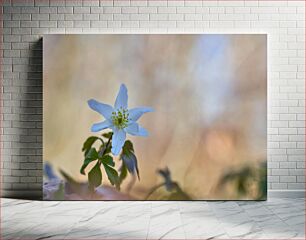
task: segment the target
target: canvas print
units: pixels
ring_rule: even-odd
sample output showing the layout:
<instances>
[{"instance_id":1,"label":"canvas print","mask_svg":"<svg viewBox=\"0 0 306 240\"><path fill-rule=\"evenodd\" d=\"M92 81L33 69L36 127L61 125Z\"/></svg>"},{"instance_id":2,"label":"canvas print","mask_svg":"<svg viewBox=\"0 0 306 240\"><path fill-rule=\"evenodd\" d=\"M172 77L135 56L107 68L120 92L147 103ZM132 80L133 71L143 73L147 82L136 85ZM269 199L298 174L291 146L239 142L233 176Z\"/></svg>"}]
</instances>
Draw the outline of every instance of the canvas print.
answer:
<instances>
[{"instance_id":1,"label":"canvas print","mask_svg":"<svg viewBox=\"0 0 306 240\"><path fill-rule=\"evenodd\" d=\"M267 185L267 36L263 34L101 34L99 35L46 35L43 39L43 164L44 170L43 197L46 200L266 200Z\"/></svg>"}]
</instances>

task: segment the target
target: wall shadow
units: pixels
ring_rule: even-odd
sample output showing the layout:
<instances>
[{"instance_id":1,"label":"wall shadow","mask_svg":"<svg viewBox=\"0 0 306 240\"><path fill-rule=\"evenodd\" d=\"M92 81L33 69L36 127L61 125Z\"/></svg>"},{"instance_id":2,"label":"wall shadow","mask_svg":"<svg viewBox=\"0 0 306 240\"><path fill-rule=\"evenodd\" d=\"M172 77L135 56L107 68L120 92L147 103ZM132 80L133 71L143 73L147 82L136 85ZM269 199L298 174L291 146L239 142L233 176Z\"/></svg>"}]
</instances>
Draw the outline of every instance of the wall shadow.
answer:
<instances>
[{"instance_id":1,"label":"wall shadow","mask_svg":"<svg viewBox=\"0 0 306 240\"><path fill-rule=\"evenodd\" d=\"M6 197L19 199L40 200L42 199L43 170L42 145L43 99L43 54L43 40L41 37L37 42L30 43L28 59L26 70L24 72L20 72L21 89L20 98L20 126L21 131L20 136L20 152L19 156L16 156L16 161L20 162L20 178L25 177L29 177L24 183L21 179L21 185L25 183L25 187L12 188L9 192ZM24 170L28 170L28 174L24 176ZM25 132L28 136L22 136Z\"/></svg>"}]
</instances>

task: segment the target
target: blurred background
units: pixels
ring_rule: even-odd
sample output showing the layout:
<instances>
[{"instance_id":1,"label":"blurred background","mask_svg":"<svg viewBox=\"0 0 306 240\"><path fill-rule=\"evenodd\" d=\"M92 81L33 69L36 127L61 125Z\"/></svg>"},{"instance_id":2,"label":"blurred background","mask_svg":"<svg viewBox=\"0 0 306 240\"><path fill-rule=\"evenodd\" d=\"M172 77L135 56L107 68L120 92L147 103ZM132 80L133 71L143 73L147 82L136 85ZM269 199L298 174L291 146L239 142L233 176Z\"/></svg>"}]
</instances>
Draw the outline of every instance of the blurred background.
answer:
<instances>
[{"instance_id":1,"label":"blurred background","mask_svg":"<svg viewBox=\"0 0 306 240\"><path fill-rule=\"evenodd\" d=\"M91 135L90 128L92 124L103 120L101 116L88 107L87 100L93 98L99 101L113 105L121 83L125 83L128 89L129 107L148 106L155 108L155 112L144 115L138 122L151 133L147 138L127 136L133 141L138 162L141 181L136 181L129 193L135 199L144 199L152 187L162 182L161 176L157 174L157 169L168 167L172 178L194 200L225 199L265 199L266 183L267 103L267 39L265 34L238 34L122 35L105 35L48 35L43 38L44 52L43 61L44 101L43 154L44 162L50 163L56 171L62 169L76 180L82 182L88 179L79 172L84 159L81 149L84 141ZM159 199L158 190L151 199ZM125 192L129 182L120 191Z\"/></svg>"}]
</instances>

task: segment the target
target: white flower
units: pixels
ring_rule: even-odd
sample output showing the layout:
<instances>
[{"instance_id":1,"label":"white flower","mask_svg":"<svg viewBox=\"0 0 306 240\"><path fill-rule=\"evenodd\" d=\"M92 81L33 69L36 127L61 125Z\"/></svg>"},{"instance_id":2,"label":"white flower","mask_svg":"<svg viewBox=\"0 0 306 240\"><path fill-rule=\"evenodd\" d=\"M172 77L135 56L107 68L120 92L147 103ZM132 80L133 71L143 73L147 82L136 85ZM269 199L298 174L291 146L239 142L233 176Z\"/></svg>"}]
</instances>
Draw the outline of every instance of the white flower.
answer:
<instances>
[{"instance_id":1,"label":"white flower","mask_svg":"<svg viewBox=\"0 0 306 240\"><path fill-rule=\"evenodd\" d=\"M125 85L121 84L115 103L113 107L107 104L101 103L93 99L89 100L88 104L90 108L99 113L105 118L105 121L98 123L92 125L91 131L96 132L100 131L104 129L109 128L113 130L112 144L112 148L111 150L114 155L118 155L121 150L126 138L126 133L136 136L148 136L147 130L139 125L136 121L145 113L154 111L149 107L140 107L136 108L128 109L128 98L127 89Z\"/></svg>"}]
</instances>

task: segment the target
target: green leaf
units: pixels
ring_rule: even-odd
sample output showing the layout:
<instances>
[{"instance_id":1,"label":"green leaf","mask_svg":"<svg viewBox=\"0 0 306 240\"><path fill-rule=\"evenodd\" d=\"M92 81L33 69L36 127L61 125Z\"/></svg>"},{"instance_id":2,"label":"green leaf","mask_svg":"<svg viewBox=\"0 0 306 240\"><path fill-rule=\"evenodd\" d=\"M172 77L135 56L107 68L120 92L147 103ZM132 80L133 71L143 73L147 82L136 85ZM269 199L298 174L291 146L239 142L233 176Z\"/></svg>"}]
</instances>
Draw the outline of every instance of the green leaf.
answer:
<instances>
[{"instance_id":1,"label":"green leaf","mask_svg":"<svg viewBox=\"0 0 306 240\"><path fill-rule=\"evenodd\" d=\"M140 179L140 178L138 166L137 159L135 155L133 154L135 157L135 165L136 171L138 178L139 181Z\"/></svg>"},{"instance_id":2,"label":"green leaf","mask_svg":"<svg viewBox=\"0 0 306 240\"><path fill-rule=\"evenodd\" d=\"M117 171L113 168L108 165L103 163L106 173L111 184L116 186L117 189L119 189L120 185L120 183Z\"/></svg>"},{"instance_id":3,"label":"green leaf","mask_svg":"<svg viewBox=\"0 0 306 240\"><path fill-rule=\"evenodd\" d=\"M65 195L64 190L65 190L64 185L65 184L61 183L60 182L59 189L54 192L54 198L52 199L57 200L63 200L65 199Z\"/></svg>"},{"instance_id":4,"label":"green leaf","mask_svg":"<svg viewBox=\"0 0 306 240\"><path fill-rule=\"evenodd\" d=\"M111 146L109 143L109 146L104 145L99 151L99 158L101 158L106 155L110 153L111 151Z\"/></svg>"},{"instance_id":5,"label":"green leaf","mask_svg":"<svg viewBox=\"0 0 306 240\"><path fill-rule=\"evenodd\" d=\"M174 185L172 180L170 171L168 167L163 168L165 169L160 169L157 171L159 175L160 174L163 177L167 191L171 191L175 185Z\"/></svg>"},{"instance_id":6,"label":"green leaf","mask_svg":"<svg viewBox=\"0 0 306 240\"><path fill-rule=\"evenodd\" d=\"M80 170L80 173L83 175L85 175L85 169L88 165L89 163L96 160L97 159L85 159L82 166Z\"/></svg>"},{"instance_id":7,"label":"green leaf","mask_svg":"<svg viewBox=\"0 0 306 240\"><path fill-rule=\"evenodd\" d=\"M66 181L69 187L69 188L71 191L76 193L82 195L83 191L83 184L80 183L73 179L70 175L63 171L64 170L59 169L59 171L63 177Z\"/></svg>"},{"instance_id":8,"label":"green leaf","mask_svg":"<svg viewBox=\"0 0 306 240\"><path fill-rule=\"evenodd\" d=\"M258 170L259 172L259 179L258 186L260 190L259 191L258 197L257 200L266 200L267 198L267 166L265 161L264 164L263 162Z\"/></svg>"},{"instance_id":9,"label":"green leaf","mask_svg":"<svg viewBox=\"0 0 306 240\"><path fill-rule=\"evenodd\" d=\"M88 152L85 157L88 159L98 159L98 153L95 148L90 148Z\"/></svg>"},{"instance_id":10,"label":"green leaf","mask_svg":"<svg viewBox=\"0 0 306 240\"><path fill-rule=\"evenodd\" d=\"M102 162L103 163L104 163L113 167L115 166L115 162L113 161L113 157L112 157L109 155L105 155L101 158L99 158Z\"/></svg>"},{"instance_id":11,"label":"green leaf","mask_svg":"<svg viewBox=\"0 0 306 240\"><path fill-rule=\"evenodd\" d=\"M103 137L108 139L112 136L113 132L109 132L102 134Z\"/></svg>"},{"instance_id":12,"label":"green leaf","mask_svg":"<svg viewBox=\"0 0 306 240\"><path fill-rule=\"evenodd\" d=\"M182 192L175 192L171 194L170 195L168 198L168 200L172 201L173 200L177 200L181 201L186 200L191 200L189 196Z\"/></svg>"},{"instance_id":13,"label":"green leaf","mask_svg":"<svg viewBox=\"0 0 306 240\"><path fill-rule=\"evenodd\" d=\"M175 182L173 182L174 185L176 189L175 190L173 193L171 193L168 199L169 200L191 200L191 197L181 189L179 185Z\"/></svg>"},{"instance_id":14,"label":"green leaf","mask_svg":"<svg viewBox=\"0 0 306 240\"><path fill-rule=\"evenodd\" d=\"M130 140L126 140L123 147L123 151L124 151L128 153L130 152L134 152L134 149L133 144Z\"/></svg>"},{"instance_id":15,"label":"green leaf","mask_svg":"<svg viewBox=\"0 0 306 240\"><path fill-rule=\"evenodd\" d=\"M95 142L95 141L99 139L100 141L101 139L102 144L104 144L103 140L101 138L94 136L92 136L88 138L87 139L84 143L83 146L82 151L85 151L84 155L86 156L88 152L91 148L92 146Z\"/></svg>"},{"instance_id":16,"label":"green leaf","mask_svg":"<svg viewBox=\"0 0 306 240\"><path fill-rule=\"evenodd\" d=\"M120 173L119 177L120 185L123 181L127 176L127 168L125 164L124 163L123 161L122 164L122 165L120 169Z\"/></svg>"},{"instance_id":17,"label":"green leaf","mask_svg":"<svg viewBox=\"0 0 306 240\"><path fill-rule=\"evenodd\" d=\"M122 153L121 153L120 157L126 166L128 171L132 174L135 174L136 171L138 178L139 179L140 179L138 166L137 159L134 153L134 149L133 144L130 140L126 140L124 144Z\"/></svg>"},{"instance_id":18,"label":"green leaf","mask_svg":"<svg viewBox=\"0 0 306 240\"><path fill-rule=\"evenodd\" d=\"M89 163L96 160L97 158L98 160L98 154L95 148L90 148L90 149L86 155L85 159L81 168L80 171L81 174L85 175L85 171L84 171L86 167L87 167Z\"/></svg>"},{"instance_id":19,"label":"green leaf","mask_svg":"<svg viewBox=\"0 0 306 240\"><path fill-rule=\"evenodd\" d=\"M139 171L137 161L137 159L134 153L130 151L128 152L126 151L122 153L121 158L125 165L126 165L127 169L131 174L135 174L136 173L138 177L138 179L140 178L139 175Z\"/></svg>"},{"instance_id":20,"label":"green leaf","mask_svg":"<svg viewBox=\"0 0 306 240\"><path fill-rule=\"evenodd\" d=\"M97 187L101 185L102 181L102 173L100 167L100 165L97 161L97 163L90 171L88 175L88 179L89 185L93 187Z\"/></svg>"}]
</instances>

